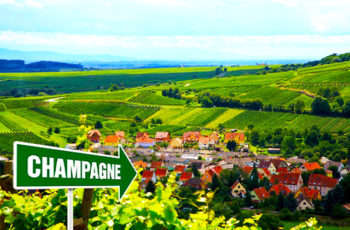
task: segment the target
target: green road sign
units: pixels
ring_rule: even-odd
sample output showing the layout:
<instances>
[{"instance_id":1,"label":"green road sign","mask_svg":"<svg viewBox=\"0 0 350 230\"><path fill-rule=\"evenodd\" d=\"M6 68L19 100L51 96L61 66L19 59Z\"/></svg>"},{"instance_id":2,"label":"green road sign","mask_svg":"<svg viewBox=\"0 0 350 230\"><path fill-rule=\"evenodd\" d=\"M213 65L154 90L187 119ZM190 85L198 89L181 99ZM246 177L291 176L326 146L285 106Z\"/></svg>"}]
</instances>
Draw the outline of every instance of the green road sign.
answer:
<instances>
[{"instance_id":1,"label":"green road sign","mask_svg":"<svg viewBox=\"0 0 350 230\"><path fill-rule=\"evenodd\" d=\"M118 148L118 156L113 156L66 149L20 142L14 142L14 157L13 161L14 167L14 189L39 189L72 188L98 188L119 187L121 198L137 175L136 171L121 145Z\"/></svg>"}]
</instances>

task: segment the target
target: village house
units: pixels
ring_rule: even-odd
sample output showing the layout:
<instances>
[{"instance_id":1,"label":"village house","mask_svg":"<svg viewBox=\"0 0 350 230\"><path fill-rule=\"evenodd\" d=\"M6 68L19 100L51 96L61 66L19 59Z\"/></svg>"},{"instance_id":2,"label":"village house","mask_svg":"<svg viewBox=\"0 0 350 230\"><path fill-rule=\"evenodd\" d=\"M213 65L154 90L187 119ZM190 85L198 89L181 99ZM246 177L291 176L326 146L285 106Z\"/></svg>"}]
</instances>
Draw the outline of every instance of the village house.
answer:
<instances>
[{"instance_id":1,"label":"village house","mask_svg":"<svg viewBox=\"0 0 350 230\"><path fill-rule=\"evenodd\" d=\"M216 144L218 144L220 140L220 135L216 132L214 132L210 134L209 137L209 145L214 146Z\"/></svg>"},{"instance_id":2,"label":"village house","mask_svg":"<svg viewBox=\"0 0 350 230\"><path fill-rule=\"evenodd\" d=\"M312 210L314 209L314 205L313 205L312 201L306 198L304 198L300 200L297 199L298 203L298 205L296 209L300 211L301 210L308 210L306 209Z\"/></svg>"},{"instance_id":3,"label":"village house","mask_svg":"<svg viewBox=\"0 0 350 230\"><path fill-rule=\"evenodd\" d=\"M257 168L259 174L263 177L265 177L269 179L271 178L271 174L269 170L266 168Z\"/></svg>"},{"instance_id":4,"label":"village house","mask_svg":"<svg viewBox=\"0 0 350 230\"><path fill-rule=\"evenodd\" d=\"M146 168L147 167L147 163L142 161L135 161L137 162L133 162L134 167L137 168Z\"/></svg>"},{"instance_id":5,"label":"village house","mask_svg":"<svg viewBox=\"0 0 350 230\"><path fill-rule=\"evenodd\" d=\"M300 173L281 173L277 175L272 175L270 181L271 184L282 184L286 186L294 193L299 190L302 186L303 184L303 180Z\"/></svg>"},{"instance_id":6,"label":"village house","mask_svg":"<svg viewBox=\"0 0 350 230\"><path fill-rule=\"evenodd\" d=\"M163 161L152 161L150 165L150 168L153 169L158 169L162 167L163 165Z\"/></svg>"},{"instance_id":7,"label":"village house","mask_svg":"<svg viewBox=\"0 0 350 230\"><path fill-rule=\"evenodd\" d=\"M290 171L288 169L284 167L281 167L276 170L276 174L284 173L288 173Z\"/></svg>"},{"instance_id":8,"label":"village house","mask_svg":"<svg viewBox=\"0 0 350 230\"><path fill-rule=\"evenodd\" d=\"M231 187L231 193L233 197L237 197L241 198L246 194L246 190L244 186L237 180Z\"/></svg>"},{"instance_id":9,"label":"village house","mask_svg":"<svg viewBox=\"0 0 350 230\"><path fill-rule=\"evenodd\" d=\"M186 166L187 165L175 165L174 171L178 174L180 174L184 172L185 172Z\"/></svg>"},{"instance_id":10,"label":"village house","mask_svg":"<svg viewBox=\"0 0 350 230\"><path fill-rule=\"evenodd\" d=\"M302 187L302 188L298 190L295 194L295 198L301 200L305 198L307 198L309 200L321 200L322 198L320 191L316 189L310 189L307 187Z\"/></svg>"},{"instance_id":11,"label":"village house","mask_svg":"<svg viewBox=\"0 0 350 230\"><path fill-rule=\"evenodd\" d=\"M308 181L308 188L311 189L315 189L319 190L322 196L326 196L328 192L334 188L337 184L338 183L338 179L334 178L332 178L319 174L311 174Z\"/></svg>"},{"instance_id":12,"label":"village house","mask_svg":"<svg viewBox=\"0 0 350 230\"><path fill-rule=\"evenodd\" d=\"M337 168L339 173L344 167L343 164L340 162L332 161L330 160L326 162L324 166L325 171L326 170L330 168L332 166L338 167Z\"/></svg>"},{"instance_id":13,"label":"village house","mask_svg":"<svg viewBox=\"0 0 350 230\"><path fill-rule=\"evenodd\" d=\"M261 160L258 166L258 168L267 168L269 172L273 174L275 173L277 169L273 163L272 164L272 160L267 160L269 161L264 160Z\"/></svg>"},{"instance_id":14,"label":"village house","mask_svg":"<svg viewBox=\"0 0 350 230\"><path fill-rule=\"evenodd\" d=\"M278 158L280 159L272 159L271 161L274 166L275 166L276 170L283 167L283 168L287 168L288 166L286 162L283 158Z\"/></svg>"},{"instance_id":15,"label":"village house","mask_svg":"<svg viewBox=\"0 0 350 230\"><path fill-rule=\"evenodd\" d=\"M203 187L203 180L202 182L201 178L192 178L190 179L183 184L183 186L193 187L197 189L197 190L201 190Z\"/></svg>"},{"instance_id":16,"label":"village house","mask_svg":"<svg viewBox=\"0 0 350 230\"><path fill-rule=\"evenodd\" d=\"M279 148L268 148L267 152L268 150L268 153L273 154L280 154L281 149Z\"/></svg>"},{"instance_id":17,"label":"village house","mask_svg":"<svg viewBox=\"0 0 350 230\"><path fill-rule=\"evenodd\" d=\"M87 139L88 139L93 143L98 143L100 141L101 135L100 131L98 130L90 130L87 135Z\"/></svg>"},{"instance_id":18,"label":"village house","mask_svg":"<svg viewBox=\"0 0 350 230\"><path fill-rule=\"evenodd\" d=\"M245 140L245 137L243 132L228 132L226 133L225 134L225 142L227 143L229 141L235 141L237 145L243 145Z\"/></svg>"},{"instance_id":19,"label":"village house","mask_svg":"<svg viewBox=\"0 0 350 230\"><path fill-rule=\"evenodd\" d=\"M167 169L161 168L159 168L155 170L155 175L157 179L158 180L159 180L167 176Z\"/></svg>"},{"instance_id":20,"label":"village house","mask_svg":"<svg viewBox=\"0 0 350 230\"><path fill-rule=\"evenodd\" d=\"M179 181L179 185L183 185L184 184L193 177L193 173L191 172L182 172L182 174L180 176Z\"/></svg>"},{"instance_id":21,"label":"village house","mask_svg":"<svg viewBox=\"0 0 350 230\"><path fill-rule=\"evenodd\" d=\"M142 132L144 133L137 133L136 141L135 145L136 147L147 148L154 146L155 146L155 140L149 137L148 133Z\"/></svg>"},{"instance_id":22,"label":"village house","mask_svg":"<svg viewBox=\"0 0 350 230\"><path fill-rule=\"evenodd\" d=\"M216 166L209 170L205 171L205 172L201 179L202 179L203 183L208 184L206 183L211 183L212 181L213 176L216 174L218 176L219 176L221 171L223 170L221 166L219 165L217 166Z\"/></svg>"},{"instance_id":23,"label":"village house","mask_svg":"<svg viewBox=\"0 0 350 230\"><path fill-rule=\"evenodd\" d=\"M115 137L116 135L119 139L120 144L121 143L125 143L125 135L124 131L116 131L115 133Z\"/></svg>"},{"instance_id":24,"label":"village house","mask_svg":"<svg viewBox=\"0 0 350 230\"><path fill-rule=\"evenodd\" d=\"M144 184L147 184L151 179L153 183L156 183L156 177L154 171L147 170L143 170L142 174L142 178L141 181L144 182L146 183Z\"/></svg>"},{"instance_id":25,"label":"village house","mask_svg":"<svg viewBox=\"0 0 350 230\"><path fill-rule=\"evenodd\" d=\"M199 139L198 144L198 148L201 149L205 149L209 148L210 144L209 146L209 137L205 136L201 136Z\"/></svg>"},{"instance_id":26,"label":"village house","mask_svg":"<svg viewBox=\"0 0 350 230\"><path fill-rule=\"evenodd\" d=\"M201 136L200 132L196 131L194 132L187 132L183 133L183 140L182 138L183 143L196 143L200 140L199 139Z\"/></svg>"},{"instance_id":27,"label":"village house","mask_svg":"<svg viewBox=\"0 0 350 230\"><path fill-rule=\"evenodd\" d=\"M282 194L284 196L288 195L291 191L288 187L282 184L275 184L273 185L272 185L269 191L270 196L274 195L279 196L277 195Z\"/></svg>"},{"instance_id":28,"label":"village house","mask_svg":"<svg viewBox=\"0 0 350 230\"><path fill-rule=\"evenodd\" d=\"M312 171L316 169L322 169L322 167L317 163L319 162L312 162L310 163L304 163L300 166L300 170L301 172Z\"/></svg>"},{"instance_id":29,"label":"village house","mask_svg":"<svg viewBox=\"0 0 350 230\"><path fill-rule=\"evenodd\" d=\"M107 135L107 136L104 141L104 145L109 146L116 146L118 145L120 141L119 136L113 135Z\"/></svg>"},{"instance_id":30,"label":"village house","mask_svg":"<svg viewBox=\"0 0 350 230\"><path fill-rule=\"evenodd\" d=\"M170 136L169 132L156 132L155 139L157 144L158 143L165 142L169 142L170 140Z\"/></svg>"},{"instance_id":31,"label":"village house","mask_svg":"<svg viewBox=\"0 0 350 230\"><path fill-rule=\"evenodd\" d=\"M270 196L265 187L261 187L259 188L255 188L251 193L251 194L252 199L250 199L254 202L260 202L268 198L270 198Z\"/></svg>"},{"instance_id":32,"label":"village house","mask_svg":"<svg viewBox=\"0 0 350 230\"><path fill-rule=\"evenodd\" d=\"M173 149L178 149L182 148L182 140L179 138L173 138L170 142L169 146Z\"/></svg>"}]
</instances>

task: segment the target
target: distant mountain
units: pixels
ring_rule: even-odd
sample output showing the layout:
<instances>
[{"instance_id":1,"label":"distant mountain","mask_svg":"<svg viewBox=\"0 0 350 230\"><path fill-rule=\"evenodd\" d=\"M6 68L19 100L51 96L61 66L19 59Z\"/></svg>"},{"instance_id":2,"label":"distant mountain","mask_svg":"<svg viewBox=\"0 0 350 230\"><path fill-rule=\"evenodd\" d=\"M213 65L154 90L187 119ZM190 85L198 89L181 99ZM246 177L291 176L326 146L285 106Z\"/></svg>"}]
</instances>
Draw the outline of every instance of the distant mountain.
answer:
<instances>
[{"instance_id":1,"label":"distant mountain","mask_svg":"<svg viewBox=\"0 0 350 230\"><path fill-rule=\"evenodd\" d=\"M60 62L44 61L35 62L27 64L26 65L24 60L12 60L0 59L0 72L50 72L66 70L72 71L75 70L82 70L84 69L82 65L80 64L73 64Z\"/></svg>"},{"instance_id":2,"label":"distant mountain","mask_svg":"<svg viewBox=\"0 0 350 230\"><path fill-rule=\"evenodd\" d=\"M63 62L78 63L91 61L94 62L113 62L125 60L134 60L127 57L108 55L97 55L65 54L56 52L44 51L25 51L13 50L2 48L0 48L0 59L6 59L25 60L25 62L31 62L44 61L42 60L49 61Z\"/></svg>"}]
</instances>

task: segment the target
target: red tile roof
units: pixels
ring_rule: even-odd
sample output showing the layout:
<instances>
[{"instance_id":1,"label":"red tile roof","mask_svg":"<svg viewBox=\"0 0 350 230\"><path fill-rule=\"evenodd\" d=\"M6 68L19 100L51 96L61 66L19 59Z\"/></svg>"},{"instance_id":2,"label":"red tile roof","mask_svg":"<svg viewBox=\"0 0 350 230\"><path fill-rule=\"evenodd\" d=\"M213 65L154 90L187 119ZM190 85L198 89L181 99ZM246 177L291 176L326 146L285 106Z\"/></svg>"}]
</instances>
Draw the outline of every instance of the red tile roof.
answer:
<instances>
[{"instance_id":1,"label":"red tile roof","mask_svg":"<svg viewBox=\"0 0 350 230\"><path fill-rule=\"evenodd\" d=\"M277 173L288 173L289 172L287 168L283 167L281 167L277 169L276 172Z\"/></svg>"},{"instance_id":2,"label":"red tile roof","mask_svg":"<svg viewBox=\"0 0 350 230\"><path fill-rule=\"evenodd\" d=\"M281 173L277 175L272 175L270 180L270 184L271 183L275 184L276 182L281 184L288 185L297 185L298 183L298 181L301 175L300 173Z\"/></svg>"},{"instance_id":3,"label":"red tile roof","mask_svg":"<svg viewBox=\"0 0 350 230\"><path fill-rule=\"evenodd\" d=\"M186 168L186 166L184 165L175 165L175 167L174 171L177 172L184 172Z\"/></svg>"},{"instance_id":4,"label":"red tile roof","mask_svg":"<svg viewBox=\"0 0 350 230\"><path fill-rule=\"evenodd\" d=\"M288 187L282 184L275 184L273 185L272 185L269 191L269 192L271 196L271 192L273 192L277 195L279 195L281 193L284 195L288 195L291 191Z\"/></svg>"},{"instance_id":5,"label":"red tile roof","mask_svg":"<svg viewBox=\"0 0 350 230\"><path fill-rule=\"evenodd\" d=\"M259 187L261 188L257 188L253 189L253 190L260 200L263 200L270 197L270 196L265 187Z\"/></svg>"},{"instance_id":6,"label":"red tile roof","mask_svg":"<svg viewBox=\"0 0 350 230\"><path fill-rule=\"evenodd\" d=\"M222 165L217 165L219 166L215 166L212 170L214 170L214 171L218 176L220 173L223 169L221 166Z\"/></svg>"},{"instance_id":7,"label":"red tile roof","mask_svg":"<svg viewBox=\"0 0 350 230\"><path fill-rule=\"evenodd\" d=\"M167 169L156 169L155 174L157 176L161 177L165 177L167 173Z\"/></svg>"},{"instance_id":8,"label":"red tile roof","mask_svg":"<svg viewBox=\"0 0 350 230\"><path fill-rule=\"evenodd\" d=\"M319 162L314 162L310 163L303 163L303 165L308 171L312 171L316 169L322 169L322 167L317 163Z\"/></svg>"},{"instance_id":9,"label":"red tile roof","mask_svg":"<svg viewBox=\"0 0 350 230\"><path fill-rule=\"evenodd\" d=\"M163 163L162 161L154 161L152 162L151 163L151 167L149 168L157 168L155 169L162 167Z\"/></svg>"},{"instance_id":10,"label":"red tile roof","mask_svg":"<svg viewBox=\"0 0 350 230\"><path fill-rule=\"evenodd\" d=\"M263 168L263 170L267 176L270 176L271 175L270 171L266 168Z\"/></svg>"},{"instance_id":11,"label":"red tile roof","mask_svg":"<svg viewBox=\"0 0 350 230\"><path fill-rule=\"evenodd\" d=\"M181 175L179 180L182 181L187 181L192 178L192 172L183 172Z\"/></svg>"},{"instance_id":12,"label":"red tile roof","mask_svg":"<svg viewBox=\"0 0 350 230\"><path fill-rule=\"evenodd\" d=\"M142 174L142 178L149 178L153 177L153 171L148 170L144 170Z\"/></svg>"},{"instance_id":13,"label":"red tile roof","mask_svg":"<svg viewBox=\"0 0 350 230\"><path fill-rule=\"evenodd\" d=\"M248 166L244 166L243 170L245 173L250 174L253 168L253 167Z\"/></svg>"},{"instance_id":14,"label":"red tile roof","mask_svg":"<svg viewBox=\"0 0 350 230\"><path fill-rule=\"evenodd\" d=\"M338 182L338 179L334 178L332 178L319 174L311 174L308 181L308 186L312 186L327 187L335 187Z\"/></svg>"}]
</instances>

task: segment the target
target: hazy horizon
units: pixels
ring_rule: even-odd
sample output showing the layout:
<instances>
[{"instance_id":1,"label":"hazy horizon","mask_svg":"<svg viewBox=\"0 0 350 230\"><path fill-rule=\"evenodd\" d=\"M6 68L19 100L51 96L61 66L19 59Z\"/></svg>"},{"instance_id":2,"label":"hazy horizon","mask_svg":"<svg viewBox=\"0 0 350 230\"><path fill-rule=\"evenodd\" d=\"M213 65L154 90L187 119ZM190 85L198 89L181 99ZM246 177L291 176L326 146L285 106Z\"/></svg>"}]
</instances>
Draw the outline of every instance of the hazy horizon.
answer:
<instances>
[{"instance_id":1,"label":"hazy horizon","mask_svg":"<svg viewBox=\"0 0 350 230\"><path fill-rule=\"evenodd\" d=\"M346 11L350 6L350 0L335 0L331 2L324 0L311 0L307 1L299 0L290 1L286 0L219 0L215 1L203 0L174 0L170 1L162 0L99 1L95 0L86 1L78 0L73 2L64 0L0 0L0 40L1 48L26 51L46 51L78 55L107 55L118 56L141 60L300 60L316 60L333 53L342 53L350 51L350 14Z\"/></svg>"}]
</instances>

